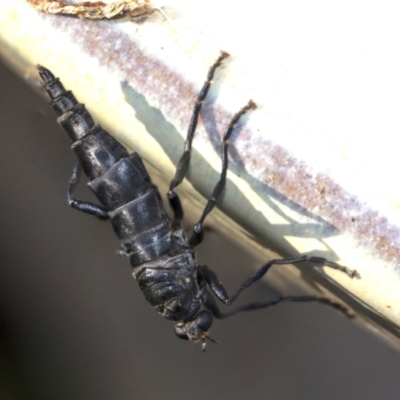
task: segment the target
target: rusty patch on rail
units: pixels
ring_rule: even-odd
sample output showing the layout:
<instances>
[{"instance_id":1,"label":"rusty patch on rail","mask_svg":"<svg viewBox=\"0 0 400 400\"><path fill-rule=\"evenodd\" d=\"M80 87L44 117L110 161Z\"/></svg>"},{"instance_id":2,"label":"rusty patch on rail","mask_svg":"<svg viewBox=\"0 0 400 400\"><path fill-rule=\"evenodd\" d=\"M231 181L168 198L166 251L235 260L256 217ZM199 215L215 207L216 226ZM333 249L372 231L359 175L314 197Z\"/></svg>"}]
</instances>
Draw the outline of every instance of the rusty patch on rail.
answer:
<instances>
[{"instance_id":1,"label":"rusty patch on rail","mask_svg":"<svg viewBox=\"0 0 400 400\"><path fill-rule=\"evenodd\" d=\"M400 229L392 224L377 211L367 207L355 196L343 189L326 174L320 173L314 174L307 165L294 157L282 147L265 140L261 143L253 144L258 154L268 154L268 165L265 164L265 157L259 158L241 154L241 161L247 169L261 171L256 178L262 183L283 195L281 201L286 202L285 198L297 204L304 209L314 212L340 231L350 233L359 243L381 258L389 262L400 260ZM180 74L169 68L159 60L150 57L144 52L126 35L118 32L105 22L79 21L55 22L57 27L70 32L75 42L79 42L86 52L110 68L119 70L125 80L130 82L137 90L161 104L164 112L172 115L186 127L188 124L192 109L192 104L198 93L194 85L183 80ZM214 106L213 115L219 128L222 120L229 120L230 115L218 106ZM245 128L240 137L249 140L250 134ZM124 51L114 51L119 47ZM85 30L81 29L85 22ZM85 35L83 40L82 35L83 30Z\"/></svg>"}]
</instances>

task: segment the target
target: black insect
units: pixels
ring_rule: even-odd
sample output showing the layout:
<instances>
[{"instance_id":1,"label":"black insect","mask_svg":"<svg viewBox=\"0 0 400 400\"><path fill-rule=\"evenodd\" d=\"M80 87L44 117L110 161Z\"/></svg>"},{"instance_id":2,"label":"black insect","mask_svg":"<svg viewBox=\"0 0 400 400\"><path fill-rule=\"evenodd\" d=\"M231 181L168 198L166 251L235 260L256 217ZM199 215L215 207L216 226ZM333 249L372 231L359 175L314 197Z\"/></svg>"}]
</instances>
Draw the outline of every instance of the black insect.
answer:
<instances>
[{"instance_id":1,"label":"black insect","mask_svg":"<svg viewBox=\"0 0 400 400\"><path fill-rule=\"evenodd\" d=\"M327 304L350 315L344 306L326 298L313 296L281 296L261 302L248 304L225 314L220 311L209 289L223 303L228 306L234 302L242 291L264 276L272 265L278 265L308 262L341 270L353 278L356 272L323 258L304 255L299 257L269 261L243 283L231 298L214 272L204 265L197 265L194 248L203 240L204 233L203 224L206 217L214 207L225 186L228 163L228 142L235 125L244 113L257 107L252 100L233 117L223 137L222 144L222 168L221 175L198 222L194 226L192 235L189 241L181 227L183 212L179 198L174 191L184 178L189 166L192 142L203 102L208 92L215 70L229 54L223 52L209 70L206 80L195 104L183 152L178 164L175 176L171 182L167 196L173 212L172 221L164 209L161 197L157 187L153 185L140 157L136 152L129 154L121 144L95 123L85 107L77 101L71 91L66 91L60 81L46 68L38 66L39 73L45 84L45 88L51 99L51 106L59 116L58 123L64 128L72 142L71 147L78 159L69 182L67 197L69 205L78 210L110 221L121 242L122 251L128 258L134 270L133 274L148 302L165 318L176 321L175 332L179 338L195 342L202 341L204 351L207 340L215 341L207 335L214 317L222 319L241 311L254 310L269 307L284 301L301 302L318 302ZM89 179L88 185L100 201L102 206L74 199L73 194L79 180L81 167Z\"/></svg>"}]
</instances>

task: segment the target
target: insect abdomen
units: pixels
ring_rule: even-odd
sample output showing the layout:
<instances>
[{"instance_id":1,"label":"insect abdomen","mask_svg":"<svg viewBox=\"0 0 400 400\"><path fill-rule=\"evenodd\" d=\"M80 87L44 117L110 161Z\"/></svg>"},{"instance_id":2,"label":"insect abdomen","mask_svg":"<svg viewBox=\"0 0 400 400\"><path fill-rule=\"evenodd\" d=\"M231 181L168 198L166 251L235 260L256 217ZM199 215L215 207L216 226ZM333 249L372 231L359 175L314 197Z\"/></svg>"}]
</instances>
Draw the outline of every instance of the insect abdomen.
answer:
<instances>
[{"instance_id":1,"label":"insect abdomen","mask_svg":"<svg viewBox=\"0 0 400 400\"><path fill-rule=\"evenodd\" d=\"M171 237L170 220L164 209L158 189L153 185L140 156L136 153L129 154L125 148L102 128L94 122L84 105L78 103L72 92L65 90L59 79L54 77L51 72L42 67L38 67L40 74L45 83L45 88L52 100L51 105L55 111L59 115L58 122L66 131L72 142L71 147L89 180L88 185L108 212L112 224L133 267L158 258L169 252L171 244Z\"/></svg>"}]
</instances>

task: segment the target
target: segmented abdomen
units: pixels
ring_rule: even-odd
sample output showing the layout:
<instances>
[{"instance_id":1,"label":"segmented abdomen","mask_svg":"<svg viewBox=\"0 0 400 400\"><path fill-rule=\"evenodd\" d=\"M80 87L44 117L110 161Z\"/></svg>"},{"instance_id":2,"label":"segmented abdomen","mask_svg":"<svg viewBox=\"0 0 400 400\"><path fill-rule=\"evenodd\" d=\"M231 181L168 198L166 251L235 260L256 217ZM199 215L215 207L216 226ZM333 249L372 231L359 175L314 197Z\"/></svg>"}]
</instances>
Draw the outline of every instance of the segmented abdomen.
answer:
<instances>
[{"instance_id":1,"label":"segmented abdomen","mask_svg":"<svg viewBox=\"0 0 400 400\"><path fill-rule=\"evenodd\" d=\"M112 224L133 267L156 259L169 252L171 245L171 238L170 221L164 209L158 189L153 185L140 157L137 153L128 154L125 148L102 128L94 123L93 119L83 105L78 103L71 91L66 91L60 81L50 71L43 67L38 67L40 75L45 83L45 88L51 99L51 106L59 116L58 122L66 131L72 142L71 146L89 180L88 185L108 212Z\"/></svg>"}]
</instances>

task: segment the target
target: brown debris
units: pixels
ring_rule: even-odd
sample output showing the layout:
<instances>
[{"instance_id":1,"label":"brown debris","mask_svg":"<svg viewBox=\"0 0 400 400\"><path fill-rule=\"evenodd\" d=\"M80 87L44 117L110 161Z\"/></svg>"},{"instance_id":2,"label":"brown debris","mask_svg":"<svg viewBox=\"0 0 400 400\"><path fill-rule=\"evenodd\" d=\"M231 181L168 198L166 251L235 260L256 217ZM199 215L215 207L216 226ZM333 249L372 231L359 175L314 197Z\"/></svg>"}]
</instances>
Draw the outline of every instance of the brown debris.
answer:
<instances>
[{"instance_id":1,"label":"brown debris","mask_svg":"<svg viewBox=\"0 0 400 400\"><path fill-rule=\"evenodd\" d=\"M28 0L29 3L38 11L50 14L62 14L75 15L80 18L91 19L108 19L125 17L126 16L132 18L149 14L154 11L155 7L151 4L150 0L118 0L109 4L100 1L90 2L79 2L72 4L67 4L61 0Z\"/></svg>"}]
</instances>

